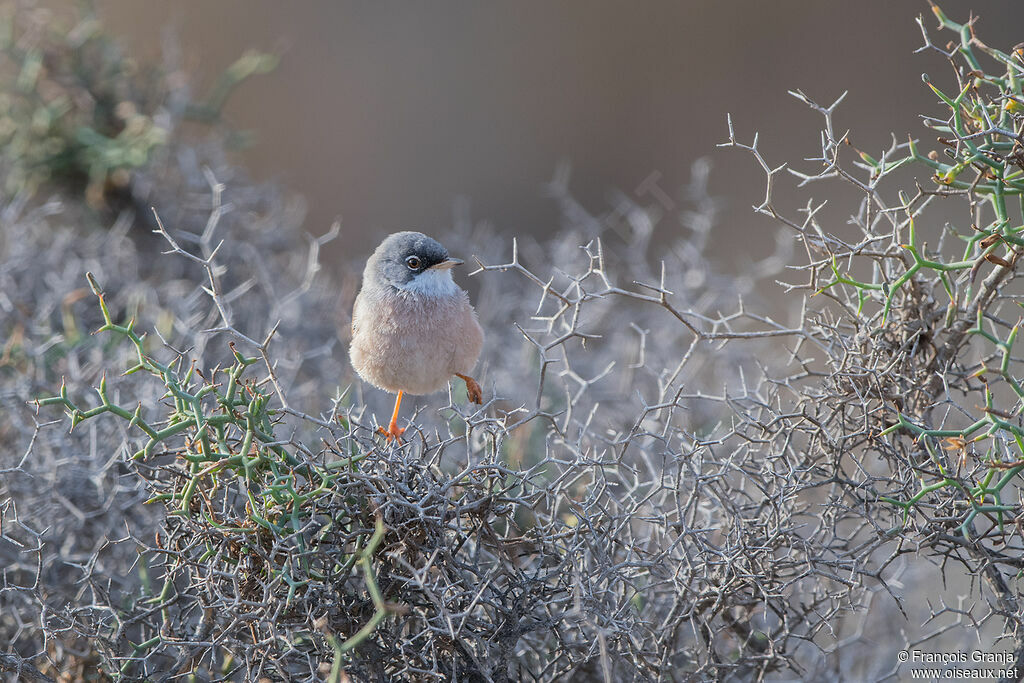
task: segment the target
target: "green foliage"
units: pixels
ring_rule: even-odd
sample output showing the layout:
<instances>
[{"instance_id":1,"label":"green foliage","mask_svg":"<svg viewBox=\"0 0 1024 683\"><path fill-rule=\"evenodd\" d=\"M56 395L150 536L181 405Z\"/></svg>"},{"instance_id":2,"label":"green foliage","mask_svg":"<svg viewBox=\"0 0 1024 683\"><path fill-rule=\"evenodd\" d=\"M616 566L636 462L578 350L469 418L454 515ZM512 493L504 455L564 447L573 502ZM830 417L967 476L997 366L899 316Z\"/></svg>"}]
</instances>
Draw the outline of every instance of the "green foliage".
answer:
<instances>
[{"instance_id":1,"label":"green foliage","mask_svg":"<svg viewBox=\"0 0 1024 683\"><path fill-rule=\"evenodd\" d=\"M376 581L372 560L386 530L380 517L369 512L369 500L343 496L339 479L354 471L365 454L351 454L346 458L322 465L303 457L278 432L280 413L269 407L274 394L246 374L261 358L243 356L230 344L234 363L205 377L193 366L181 368L181 355L164 364L148 352L146 336L136 332L134 319L124 324L115 324L98 282L88 273L89 284L98 301L105 322L96 333L113 333L131 345L138 362L124 374L146 373L166 388L161 416L145 415L143 405L123 406L109 397L105 375L96 389L100 403L87 409L71 398L64 384L57 395L37 400L37 406L63 406L73 429L91 418L110 413L144 435L145 445L132 456L136 461L163 460L163 468L173 467L178 476L150 481L157 492L147 502L161 504L183 525L202 530L203 542L189 550L190 561L221 565L226 561L244 582L266 582L281 588L285 607L314 586L335 586L359 569L372 602L372 616L345 641L328 631L325 636L335 653L333 668L339 672L350 651L370 636L389 611ZM159 636L136 644L120 673L129 673L134 658L143 658L163 640ZM160 604L173 596L176 573L167 571L162 587L143 602Z\"/></svg>"},{"instance_id":2,"label":"green foliage","mask_svg":"<svg viewBox=\"0 0 1024 683\"><path fill-rule=\"evenodd\" d=\"M9 166L5 187L8 193L36 190L40 185L58 180L83 185L88 203L95 208L104 205L111 192L122 191L131 184L133 171L146 165L168 141L180 115L166 103L172 93L171 78L158 68L141 71L103 30L97 19L88 12L69 30L43 9L24 9L9 13L0 20L0 140ZM207 124L219 124L223 107L234 87L252 75L270 72L278 64L275 56L249 51L225 71L208 97L200 102L185 104L183 114Z\"/></svg>"},{"instance_id":3,"label":"green foliage","mask_svg":"<svg viewBox=\"0 0 1024 683\"><path fill-rule=\"evenodd\" d=\"M1024 391L1011 372L1011 357L1020 321L1001 339L994 331L989 309L995 299L994 288L1015 269L1024 245L1024 138L1020 132L1024 118L1024 51L1017 47L1011 55L987 46L975 37L972 23L954 23L935 4L931 6L941 28L955 33L958 39L943 53L953 61L958 81L955 94L947 93L924 75L924 82L948 110L944 118L925 118L925 124L940 134L941 152L922 153L918 142L911 137L902 156L876 159L860 152L860 165L876 181L911 163L929 167L936 190L928 190L913 200L901 191L899 211L905 214L904 271L893 281L876 278L866 282L842 273L836 258L830 259L833 278L818 293L840 286L856 290L858 311L877 323L876 331L885 329L898 297L904 306L929 270L949 298L943 323L954 328L961 313L976 317L975 325L962 331L994 345L998 364L984 364L974 375L983 380L979 393L985 398L968 426L961 428L926 428L914 415L898 410L895 422L877 435L881 437L908 431L924 446L935 472L919 472L920 492L904 501L885 496L880 498L903 509L905 521L927 494L957 489L965 496L967 509L960 517L960 530L967 537L978 514L990 516L1000 529L1016 505L1003 502L1004 490L1015 492L1024 459L1009 461L1002 458L994 437L1005 436L1024 454L1024 431L1018 423L1024 411ZM968 198L977 221L967 230L948 227L963 245L963 252L930 251L917 234L916 218L923 196L961 196ZM940 453L964 453L971 445L988 441L991 445L981 460L986 464L977 477L961 477ZM1002 409L985 376L994 376L1009 388L1016 400L1011 409ZM984 69L979 52L995 61L996 71ZM864 311L869 301L880 307L881 316ZM987 266L996 269L980 284L977 277ZM940 49L932 45L922 24L928 48ZM966 273L959 283L953 278Z\"/></svg>"}]
</instances>

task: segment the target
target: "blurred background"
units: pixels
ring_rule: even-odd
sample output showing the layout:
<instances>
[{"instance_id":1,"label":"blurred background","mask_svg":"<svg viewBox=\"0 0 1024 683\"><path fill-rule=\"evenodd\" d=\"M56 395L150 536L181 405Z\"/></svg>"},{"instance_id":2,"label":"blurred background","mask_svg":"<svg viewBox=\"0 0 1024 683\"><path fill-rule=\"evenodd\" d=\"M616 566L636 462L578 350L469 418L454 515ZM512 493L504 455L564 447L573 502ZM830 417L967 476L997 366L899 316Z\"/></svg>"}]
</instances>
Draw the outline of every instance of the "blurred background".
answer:
<instances>
[{"instance_id":1,"label":"blurred background","mask_svg":"<svg viewBox=\"0 0 1024 683\"><path fill-rule=\"evenodd\" d=\"M916 115L942 112L920 78L924 71L945 87L954 82L948 66L938 53L912 54L923 42L914 18L922 13L930 30L936 23L926 2L802 0L626 3L602 1L474 3L442 1L429 3L239 0L217 2L139 3L132 0L97 0L96 7L105 26L140 63L159 62L168 44L180 49L182 65L200 93L247 48L279 53L283 59L274 73L245 81L229 99L224 115L231 124L254 133L254 143L240 154L256 180L273 180L305 198L308 232L321 233L340 215L345 239L327 252L371 250L382 234L412 227L430 232L451 224L457 206L467 207L472 219L491 222L500 235L547 234L558 227L559 211L543 189L563 161L571 166L570 191L595 214L606 210L613 189L647 202L658 189L675 198L689 180L691 163L703 155L712 159L711 194L722 199L720 235L743 238L744 252L769 247L772 232L749 209L762 198L763 175L747 154L714 147L727 138L726 115L729 111L744 142L759 130L763 151L770 163L795 162L818 153L820 117L786 93L797 88L823 104L850 90L835 120L859 149L873 153L888 145L889 135L929 137ZM973 7L987 43L1006 49L1023 40L1024 4L1016 0L982 0L972 3L946 2L943 9L962 22ZM723 258L746 260L731 240L724 240Z\"/></svg>"}]
</instances>

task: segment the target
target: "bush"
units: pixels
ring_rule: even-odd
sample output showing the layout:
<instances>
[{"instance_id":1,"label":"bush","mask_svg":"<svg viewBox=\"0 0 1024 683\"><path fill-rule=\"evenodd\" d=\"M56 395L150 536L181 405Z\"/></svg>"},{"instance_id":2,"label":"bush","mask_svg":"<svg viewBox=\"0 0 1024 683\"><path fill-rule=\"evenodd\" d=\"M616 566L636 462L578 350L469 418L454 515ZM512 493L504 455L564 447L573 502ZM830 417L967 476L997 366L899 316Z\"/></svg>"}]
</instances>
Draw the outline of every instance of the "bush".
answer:
<instances>
[{"instance_id":1,"label":"bush","mask_svg":"<svg viewBox=\"0 0 1024 683\"><path fill-rule=\"evenodd\" d=\"M963 630L1024 660L1016 577L1020 563L1018 473L1024 469L1014 276L1024 229L1009 214L1022 186L1020 53L994 51L934 8L941 26L960 37L947 51L933 45L922 23L925 47L953 59L956 96L928 83L948 111L925 121L941 135L942 152L925 153L918 141L895 142L876 158L856 150L833 127L834 110L795 93L825 119L819 170L796 175L804 186L837 179L856 196L849 227L827 228L820 203L791 218L775 204L774 190L783 173L730 129L727 146L747 151L766 171L768 192L757 210L782 224L777 250L740 277L717 271L704 253L713 238L716 203L706 194L707 163L696 164L684 211L624 198L602 215L574 202L561 173L550 187L568 227L549 243L499 242L482 226L458 224L440 241L477 247L477 307L488 336L481 376L489 401L475 409L458 394L423 399L402 444L387 444L374 430L387 398L354 382L338 337L355 291L354 276L337 283L318 269L318 250L334 233L300 242L297 215L219 163L219 150L170 141L172 154L138 172L137 187L156 187L145 178L177 177L156 200L158 240L121 240L130 218L105 232L61 225L56 201L34 209L8 198L0 247L0 397L12 418L0 430L19 451L4 454L0 557L7 566L0 594L0 631L12 644L0 667L36 677L149 680L190 673L199 680L701 680L877 678L898 675L897 649L963 648ZM935 606L902 584L936 579L916 558L931 560L953 582L968 578L975 603ZM759 291L778 278L794 304L790 323L777 322ZM923 167L933 176L910 191L891 190ZM875 636L890 641L870 645L864 630L883 617ZM57 406L66 412L72 432L55 429ZM968 210L942 224L950 203ZM983 54L999 68L992 76L978 62ZM800 246L807 260L795 268L792 245ZM664 260L651 266L654 238Z\"/></svg>"}]
</instances>

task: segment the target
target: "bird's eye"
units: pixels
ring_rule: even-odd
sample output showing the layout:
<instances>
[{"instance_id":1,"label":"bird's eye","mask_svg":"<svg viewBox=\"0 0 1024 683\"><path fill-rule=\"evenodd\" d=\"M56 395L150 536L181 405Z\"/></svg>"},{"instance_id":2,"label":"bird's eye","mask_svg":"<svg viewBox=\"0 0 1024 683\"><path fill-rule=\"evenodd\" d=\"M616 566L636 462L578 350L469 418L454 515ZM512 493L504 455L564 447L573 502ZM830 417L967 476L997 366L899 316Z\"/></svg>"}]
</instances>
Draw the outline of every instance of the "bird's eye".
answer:
<instances>
[{"instance_id":1,"label":"bird's eye","mask_svg":"<svg viewBox=\"0 0 1024 683\"><path fill-rule=\"evenodd\" d=\"M421 261L419 257L415 256L409 256L405 261L406 265L413 270L418 270L421 265Z\"/></svg>"}]
</instances>

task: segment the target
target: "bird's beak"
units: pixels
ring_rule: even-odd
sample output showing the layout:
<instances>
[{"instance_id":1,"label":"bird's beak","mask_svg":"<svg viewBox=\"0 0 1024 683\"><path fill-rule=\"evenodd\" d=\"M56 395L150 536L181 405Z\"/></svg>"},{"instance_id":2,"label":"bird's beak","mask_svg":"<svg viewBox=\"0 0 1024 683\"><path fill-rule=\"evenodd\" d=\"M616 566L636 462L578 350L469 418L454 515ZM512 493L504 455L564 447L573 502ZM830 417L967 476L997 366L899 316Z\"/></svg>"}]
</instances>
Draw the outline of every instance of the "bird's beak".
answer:
<instances>
[{"instance_id":1,"label":"bird's beak","mask_svg":"<svg viewBox=\"0 0 1024 683\"><path fill-rule=\"evenodd\" d=\"M455 258L449 258L430 267L433 269L443 270L452 268L455 266L463 264L464 262L463 260Z\"/></svg>"}]
</instances>

